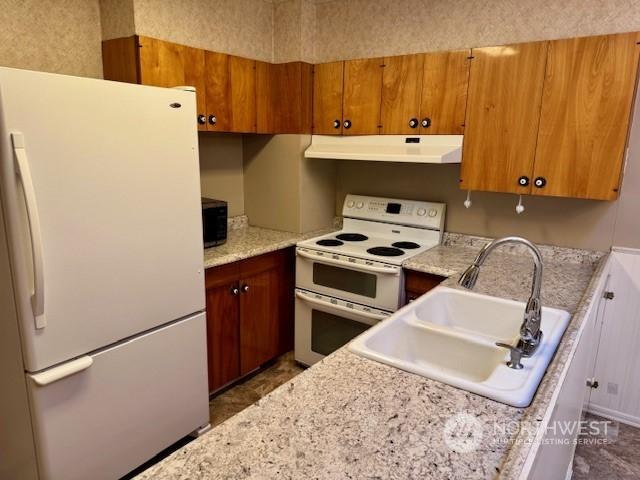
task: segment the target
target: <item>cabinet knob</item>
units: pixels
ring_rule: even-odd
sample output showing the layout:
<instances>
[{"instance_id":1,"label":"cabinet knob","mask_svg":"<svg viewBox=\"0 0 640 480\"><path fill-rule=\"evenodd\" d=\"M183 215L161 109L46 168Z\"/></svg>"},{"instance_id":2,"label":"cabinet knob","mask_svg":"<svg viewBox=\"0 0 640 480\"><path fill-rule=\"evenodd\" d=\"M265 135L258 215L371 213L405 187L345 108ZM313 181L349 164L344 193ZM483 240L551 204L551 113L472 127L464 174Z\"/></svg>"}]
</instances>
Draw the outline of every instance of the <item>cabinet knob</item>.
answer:
<instances>
[{"instance_id":1,"label":"cabinet knob","mask_svg":"<svg viewBox=\"0 0 640 480\"><path fill-rule=\"evenodd\" d=\"M333 124L333 128L337 129L340 128L341 124L340 120L336 119L337 120L334 120Z\"/></svg>"},{"instance_id":2,"label":"cabinet knob","mask_svg":"<svg viewBox=\"0 0 640 480\"><path fill-rule=\"evenodd\" d=\"M197 116L197 120L198 124L202 125L206 124L207 119L205 114L200 114Z\"/></svg>"},{"instance_id":3,"label":"cabinet knob","mask_svg":"<svg viewBox=\"0 0 640 480\"><path fill-rule=\"evenodd\" d=\"M245 293L249 291L249 286L245 284L241 288L242 292Z\"/></svg>"},{"instance_id":4,"label":"cabinet knob","mask_svg":"<svg viewBox=\"0 0 640 480\"><path fill-rule=\"evenodd\" d=\"M233 286L235 287L232 287L230 291L232 295L237 295L241 292L240 291L237 287Z\"/></svg>"},{"instance_id":5,"label":"cabinet knob","mask_svg":"<svg viewBox=\"0 0 640 480\"><path fill-rule=\"evenodd\" d=\"M210 115L208 119L209 123L209 124L214 125L217 123L217 117L214 115Z\"/></svg>"},{"instance_id":6,"label":"cabinet knob","mask_svg":"<svg viewBox=\"0 0 640 480\"><path fill-rule=\"evenodd\" d=\"M543 188L546 184L547 182L545 178L543 177L537 177L534 181L534 183L535 187L539 188Z\"/></svg>"},{"instance_id":7,"label":"cabinet knob","mask_svg":"<svg viewBox=\"0 0 640 480\"><path fill-rule=\"evenodd\" d=\"M427 128L431 126L431 119L427 117L426 117L422 119L421 124L422 128Z\"/></svg>"},{"instance_id":8,"label":"cabinet knob","mask_svg":"<svg viewBox=\"0 0 640 480\"><path fill-rule=\"evenodd\" d=\"M521 186L528 186L530 182L529 177L525 176L522 176L518 178L518 185Z\"/></svg>"},{"instance_id":9,"label":"cabinet knob","mask_svg":"<svg viewBox=\"0 0 640 480\"><path fill-rule=\"evenodd\" d=\"M408 124L409 124L410 128L417 128L419 124L419 122L417 118L411 118Z\"/></svg>"},{"instance_id":10,"label":"cabinet knob","mask_svg":"<svg viewBox=\"0 0 640 480\"><path fill-rule=\"evenodd\" d=\"M345 129L349 129L351 127L352 123L350 120L345 120L343 124L343 125Z\"/></svg>"}]
</instances>

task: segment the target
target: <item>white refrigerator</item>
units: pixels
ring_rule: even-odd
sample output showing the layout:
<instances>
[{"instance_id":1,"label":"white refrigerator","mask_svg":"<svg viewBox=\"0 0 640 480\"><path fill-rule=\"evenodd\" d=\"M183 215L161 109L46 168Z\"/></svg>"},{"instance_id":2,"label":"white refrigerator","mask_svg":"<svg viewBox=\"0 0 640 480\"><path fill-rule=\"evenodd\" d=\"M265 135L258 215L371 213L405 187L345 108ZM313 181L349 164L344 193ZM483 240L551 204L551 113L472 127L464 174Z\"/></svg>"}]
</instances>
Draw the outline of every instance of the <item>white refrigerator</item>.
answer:
<instances>
[{"instance_id":1,"label":"white refrigerator","mask_svg":"<svg viewBox=\"0 0 640 480\"><path fill-rule=\"evenodd\" d=\"M206 333L198 149L194 92L166 89L12 69L0 68L0 479L113 479L124 475L185 435L209 424L206 363Z\"/></svg>"}]
</instances>

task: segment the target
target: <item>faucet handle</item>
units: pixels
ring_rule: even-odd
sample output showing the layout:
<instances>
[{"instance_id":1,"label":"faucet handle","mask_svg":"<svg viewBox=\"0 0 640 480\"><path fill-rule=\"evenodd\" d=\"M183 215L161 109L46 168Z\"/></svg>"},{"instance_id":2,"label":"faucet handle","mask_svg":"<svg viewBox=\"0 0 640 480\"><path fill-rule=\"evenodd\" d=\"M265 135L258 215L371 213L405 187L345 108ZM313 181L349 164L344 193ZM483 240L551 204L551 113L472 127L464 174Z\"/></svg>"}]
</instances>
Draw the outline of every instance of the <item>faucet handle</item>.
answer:
<instances>
[{"instance_id":1,"label":"faucet handle","mask_svg":"<svg viewBox=\"0 0 640 480\"><path fill-rule=\"evenodd\" d=\"M510 350L510 360L505 364L510 368L517 370L522 369L523 367L521 360L525 352L518 346L514 346L504 343L500 342L496 342L496 346Z\"/></svg>"}]
</instances>

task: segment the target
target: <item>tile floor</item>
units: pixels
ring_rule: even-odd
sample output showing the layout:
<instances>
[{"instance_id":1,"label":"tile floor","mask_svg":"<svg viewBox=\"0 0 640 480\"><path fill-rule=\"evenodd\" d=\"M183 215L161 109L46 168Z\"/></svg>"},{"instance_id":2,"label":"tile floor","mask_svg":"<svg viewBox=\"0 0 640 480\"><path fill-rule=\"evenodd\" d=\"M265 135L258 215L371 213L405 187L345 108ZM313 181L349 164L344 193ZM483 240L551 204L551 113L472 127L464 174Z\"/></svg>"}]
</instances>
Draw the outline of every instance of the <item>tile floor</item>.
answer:
<instances>
[{"instance_id":1,"label":"tile floor","mask_svg":"<svg viewBox=\"0 0 640 480\"><path fill-rule=\"evenodd\" d=\"M303 371L303 368L296 363L292 351L277 359L274 363L243 382L216 396L210 400L210 421L213 428L252 404L279 386L285 383Z\"/></svg>"},{"instance_id":2,"label":"tile floor","mask_svg":"<svg viewBox=\"0 0 640 480\"><path fill-rule=\"evenodd\" d=\"M623 480L640 479L640 429L613 421L608 426L606 434L584 437L588 440L595 438L606 439L609 443L599 445L586 442L578 444L575 455L572 480L601 480L610 479ZM598 420L602 421L607 420L588 413L586 420Z\"/></svg>"}]
</instances>

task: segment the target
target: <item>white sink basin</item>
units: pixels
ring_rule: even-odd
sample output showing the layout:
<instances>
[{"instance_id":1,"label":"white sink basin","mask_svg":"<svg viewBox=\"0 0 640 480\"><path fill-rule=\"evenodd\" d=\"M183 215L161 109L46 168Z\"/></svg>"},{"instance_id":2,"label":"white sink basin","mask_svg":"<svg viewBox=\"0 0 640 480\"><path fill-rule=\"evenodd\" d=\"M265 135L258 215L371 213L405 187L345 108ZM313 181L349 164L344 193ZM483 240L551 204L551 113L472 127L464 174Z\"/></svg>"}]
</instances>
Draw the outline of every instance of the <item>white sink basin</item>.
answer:
<instances>
[{"instance_id":1,"label":"white sink basin","mask_svg":"<svg viewBox=\"0 0 640 480\"><path fill-rule=\"evenodd\" d=\"M523 369L514 371L505 364L511 356L509 350L494 345L498 342L516 345L526 304L444 287L437 287L356 338L349 345L350 351L371 359L518 407L529 405L570 319L569 312L543 307L542 318L543 341L532 357L522 359Z\"/></svg>"}]
</instances>

